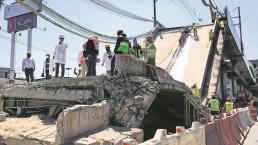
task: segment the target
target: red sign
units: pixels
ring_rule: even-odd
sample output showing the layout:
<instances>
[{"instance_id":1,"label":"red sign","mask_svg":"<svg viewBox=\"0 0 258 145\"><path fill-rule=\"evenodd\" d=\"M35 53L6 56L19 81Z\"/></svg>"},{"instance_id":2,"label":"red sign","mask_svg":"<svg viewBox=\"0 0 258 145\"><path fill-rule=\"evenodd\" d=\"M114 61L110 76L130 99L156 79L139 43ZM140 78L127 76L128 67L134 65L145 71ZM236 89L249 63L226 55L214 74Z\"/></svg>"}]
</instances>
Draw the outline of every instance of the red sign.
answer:
<instances>
[{"instance_id":1,"label":"red sign","mask_svg":"<svg viewBox=\"0 0 258 145\"><path fill-rule=\"evenodd\" d=\"M8 31L9 33L14 32L16 32L26 30L29 28L36 28L37 26L37 15L33 13L29 13L27 14L26 14L19 16L11 18L8 19Z\"/></svg>"}]
</instances>

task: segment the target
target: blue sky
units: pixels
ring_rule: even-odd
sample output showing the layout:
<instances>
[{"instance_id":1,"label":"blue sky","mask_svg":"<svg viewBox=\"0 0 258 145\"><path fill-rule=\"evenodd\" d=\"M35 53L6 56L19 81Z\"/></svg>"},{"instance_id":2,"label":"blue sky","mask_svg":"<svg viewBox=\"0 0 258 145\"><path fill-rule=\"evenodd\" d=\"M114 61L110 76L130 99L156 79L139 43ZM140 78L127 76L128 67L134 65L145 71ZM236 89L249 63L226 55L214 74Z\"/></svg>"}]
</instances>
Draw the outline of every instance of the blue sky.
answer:
<instances>
[{"instance_id":1,"label":"blue sky","mask_svg":"<svg viewBox=\"0 0 258 145\"><path fill-rule=\"evenodd\" d=\"M148 22L143 22L122 17L95 7L91 5L83 0L72 1L56 0L45 0L47 5L48 6L68 18L89 29L105 34L115 36L117 29L123 29L129 36L143 33L148 31L153 28L153 24ZM77 57L79 52L82 48L82 44L87 40L85 39L71 34L38 17L38 27L42 28L46 27L47 31L43 31L36 29L33 30L33 40L32 56L35 60L37 65L35 74L38 78L42 71L46 52L53 54L54 48L58 41L59 34L65 35L65 40L69 45L67 53L67 63L66 67L70 67L74 68L77 64ZM256 7L258 4L258 0L248 0L248 2L243 0L214 0L222 10L226 6L228 6L233 16L237 15L236 7L240 5L242 13L242 20L243 38L245 49L245 54L248 59L256 59L258 52L256 48L256 41L258 34L257 28L258 24L258 19L254 16L258 16L258 10ZM189 16L181 7L179 0L159 0L157 3L157 17L159 21L167 27L173 27L192 24L193 20ZM153 17L153 13L152 0L107 0L110 2L120 7L143 17L149 18ZM10 39L10 34L0 31L0 66L9 67L10 63ZM203 19L203 23L210 23L210 16L209 9L201 4L201 0L188 0L197 13L201 15ZM24 74L19 74L21 71L21 62L26 54L26 45L22 45L18 43L16 45L16 70L18 77L24 77ZM3 8L0 12L0 26L5 30L7 22L3 18L4 11ZM26 44L27 40L27 32L23 31L21 36L17 36L17 40ZM98 74L101 74L105 72L105 68L98 64L97 69ZM105 50L102 43L99 58L101 58ZM7 5L15 1L13 0L5 0ZM70 72L70 77L72 73Z\"/></svg>"}]
</instances>

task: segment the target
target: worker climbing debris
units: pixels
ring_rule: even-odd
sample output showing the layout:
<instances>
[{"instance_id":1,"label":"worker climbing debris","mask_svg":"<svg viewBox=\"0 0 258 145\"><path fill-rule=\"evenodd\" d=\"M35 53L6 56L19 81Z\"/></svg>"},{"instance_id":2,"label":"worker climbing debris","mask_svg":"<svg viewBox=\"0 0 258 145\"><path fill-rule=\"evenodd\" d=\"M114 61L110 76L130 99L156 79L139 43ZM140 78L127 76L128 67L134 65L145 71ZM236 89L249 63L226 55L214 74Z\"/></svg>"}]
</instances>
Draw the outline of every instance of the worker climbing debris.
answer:
<instances>
[{"instance_id":1,"label":"worker climbing debris","mask_svg":"<svg viewBox=\"0 0 258 145\"><path fill-rule=\"evenodd\" d=\"M209 41L213 41L214 35L214 33L212 29L210 29L209 36Z\"/></svg>"},{"instance_id":2,"label":"worker climbing debris","mask_svg":"<svg viewBox=\"0 0 258 145\"><path fill-rule=\"evenodd\" d=\"M156 56L156 48L153 41L153 37L150 35L146 37L146 49L147 55L146 53L147 61L147 65L148 63L147 70L147 76L155 78L156 76L157 78L156 74L155 69L154 71L153 66L157 65L156 64L155 62L156 58L155 60Z\"/></svg>"},{"instance_id":3,"label":"worker climbing debris","mask_svg":"<svg viewBox=\"0 0 258 145\"><path fill-rule=\"evenodd\" d=\"M197 31L197 27L196 23L193 23L192 26L192 30L194 35L194 39L196 40L200 39L198 37Z\"/></svg>"},{"instance_id":4,"label":"worker climbing debris","mask_svg":"<svg viewBox=\"0 0 258 145\"><path fill-rule=\"evenodd\" d=\"M189 35L191 31L189 27L188 26L186 27L182 30L181 31L181 35L179 39L179 46L183 46L185 44L186 40Z\"/></svg>"},{"instance_id":5,"label":"worker climbing debris","mask_svg":"<svg viewBox=\"0 0 258 145\"><path fill-rule=\"evenodd\" d=\"M195 97L200 99L201 98L200 91L197 87L197 84L196 83L194 84L193 85L191 88L192 95L195 96Z\"/></svg>"}]
</instances>

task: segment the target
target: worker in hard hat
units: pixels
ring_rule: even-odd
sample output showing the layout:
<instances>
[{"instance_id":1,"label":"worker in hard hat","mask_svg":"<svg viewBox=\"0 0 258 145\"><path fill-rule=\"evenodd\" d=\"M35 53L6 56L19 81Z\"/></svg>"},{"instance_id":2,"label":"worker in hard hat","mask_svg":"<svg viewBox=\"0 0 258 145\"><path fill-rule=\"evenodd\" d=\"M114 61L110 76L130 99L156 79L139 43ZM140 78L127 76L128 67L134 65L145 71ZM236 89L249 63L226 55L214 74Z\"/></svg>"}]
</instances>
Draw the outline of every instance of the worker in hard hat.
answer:
<instances>
[{"instance_id":1,"label":"worker in hard hat","mask_svg":"<svg viewBox=\"0 0 258 145\"><path fill-rule=\"evenodd\" d=\"M153 39L151 35L150 35L146 37L145 46L146 44L146 52L147 64L153 66L157 65L155 64L156 52L156 48L154 44ZM156 76L155 71L151 68L153 67L147 67L147 76L152 77Z\"/></svg>"},{"instance_id":2,"label":"worker in hard hat","mask_svg":"<svg viewBox=\"0 0 258 145\"><path fill-rule=\"evenodd\" d=\"M117 33L117 39L114 51L116 55L117 54L129 54L129 40L127 39L127 35L122 31L124 30L118 30Z\"/></svg>"},{"instance_id":3,"label":"worker in hard hat","mask_svg":"<svg viewBox=\"0 0 258 145\"><path fill-rule=\"evenodd\" d=\"M209 107L211 115L216 115L220 114L220 103L218 99L217 99L215 94L211 96L213 97L212 98L209 102Z\"/></svg>"},{"instance_id":4,"label":"worker in hard hat","mask_svg":"<svg viewBox=\"0 0 258 145\"><path fill-rule=\"evenodd\" d=\"M80 52L78 57L79 61L79 67L78 78L82 78L85 77L88 71L88 58L86 54L85 56L86 52L86 44L87 43L83 44L83 50Z\"/></svg>"},{"instance_id":5,"label":"worker in hard hat","mask_svg":"<svg viewBox=\"0 0 258 145\"><path fill-rule=\"evenodd\" d=\"M104 66L105 64L107 74L110 75L111 74L111 70L112 60L114 56L114 54L112 51L111 53L110 46L111 45L107 44L105 46L106 51L103 56L102 61L102 66Z\"/></svg>"},{"instance_id":6,"label":"worker in hard hat","mask_svg":"<svg viewBox=\"0 0 258 145\"><path fill-rule=\"evenodd\" d=\"M137 49L138 45L137 40L135 37L133 40L133 49L135 53L135 57L137 58Z\"/></svg>"},{"instance_id":7,"label":"worker in hard hat","mask_svg":"<svg viewBox=\"0 0 258 145\"><path fill-rule=\"evenodd\" d=\"M34 80L34 76L33 76L35 69L35 64L34 59L31 58L31 52L27 52L27 56L24 60L23 58L22 65L22 71L26 72L25 73L27 83L28 82L31 82L29 81L33 82Z\"/></svg>"},{"instance_id":8,"label":"worker in hard hat","mask_svg":"<svg viewBox=\"0 0 258 145\"><path fill-rule=\"evenodd\" d=\"M214 33L212 29L210 29L209 34L209 41L212 41L214 37Z\"/></svg>"},{"instance_id":9,"label":"worker in hard hat","mask_svg":"<svg viewBox=\"0 0 258 145\"><path fill-rule=\"evenodd\" d=\"M59 74L59 67L61 64L61 77L64 77L65 72L66 56L66 51L68 46L67 43L64 42L64 35L60 35L59 38L59 42L57 46L55 47L55 51L53 57L54 60L56 65L55 72L56 70L55 75L56 79L57 78Z\"/></svg>"},{"instance_id":10,"label":"worker in hard hat","mask_svg":"<svg viewBox=\"0 0 258 145\"><path fill-rule=\"evenodd\" d=\"M192 25L192 29L194 34L194 38L197 39L198 37L197 31L197 27L196 23L193 23Z\"/></svg>"},{"instance_id":11,"label":"worker in hard hat","mask_svg":"<svg viewBox=\"0 0 258 145\"><path fill-rule=\"evenodd\" d=\"M134 58L136 57L136 50L132 47L131 42L130 40L129 42L129 55Z\"/></svg>"},{"instance_id":12,"label":"worker in hard hat","mask_svg":"<svg viewBox=\"0 0 258 145\"><path fill-rule=\"evenodd\" d=\"M83 55L86 59L87 56L88 61L87 63L88 71L86 76L96 76L96 70L97 56L99 53L99 41L97 36L95 35L91 36L90 36L87 41L85 45L85 50L83 54Z\"/></svg>"},{"instance_id":13,"label":"worker in hard hat","mask_svg":"<svg viewBox=\"0 0 258 145\"><path fill-rule=\"evenodd\" d=\"M197 87L197 85L195 82L191 88L192 95L200 99L201 98L200 91Z\"/></svg>"},{"instance_id":14,"label":"worker in hard hat","mask_svg":"<svg viewBox=\"0 0 258 145\"><path fill-rule=\"evenodd\" d=\"M234 103L232 101L230 97L228 97L224 106L226 113L231 113L232 110L233 112L234 107Z\"/></svg>"},{"instance_id":15,"label":"worker in hard hat","mask_svg":"<svg viewBox=\"0 0 258 145\"><path fill-rule=\"evenodd\" d=\"M143 57L143 52L140 45L138 44L137 43L136 52L136 57L140 59L144 58Z\"/></svg>"}]
</instances>

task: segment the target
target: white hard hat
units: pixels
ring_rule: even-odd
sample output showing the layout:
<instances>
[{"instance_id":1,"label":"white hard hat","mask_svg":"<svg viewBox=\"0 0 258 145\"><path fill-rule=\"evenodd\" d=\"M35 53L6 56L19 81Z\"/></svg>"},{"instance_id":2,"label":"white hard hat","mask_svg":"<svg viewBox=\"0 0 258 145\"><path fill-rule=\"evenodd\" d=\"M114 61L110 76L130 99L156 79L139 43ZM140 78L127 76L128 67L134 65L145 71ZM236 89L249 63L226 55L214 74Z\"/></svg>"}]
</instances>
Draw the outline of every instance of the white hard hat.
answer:
<instances>
[{"instance_id":1,"label":"white hard hat","mask_svg":"<svg viewBox=\"0 0 258 145\"><path fill-rule=\"evenodd\" d=\"M59 35L59 38L63 38L64 40L64 35Z\"/></svg>"}]
</instances>

